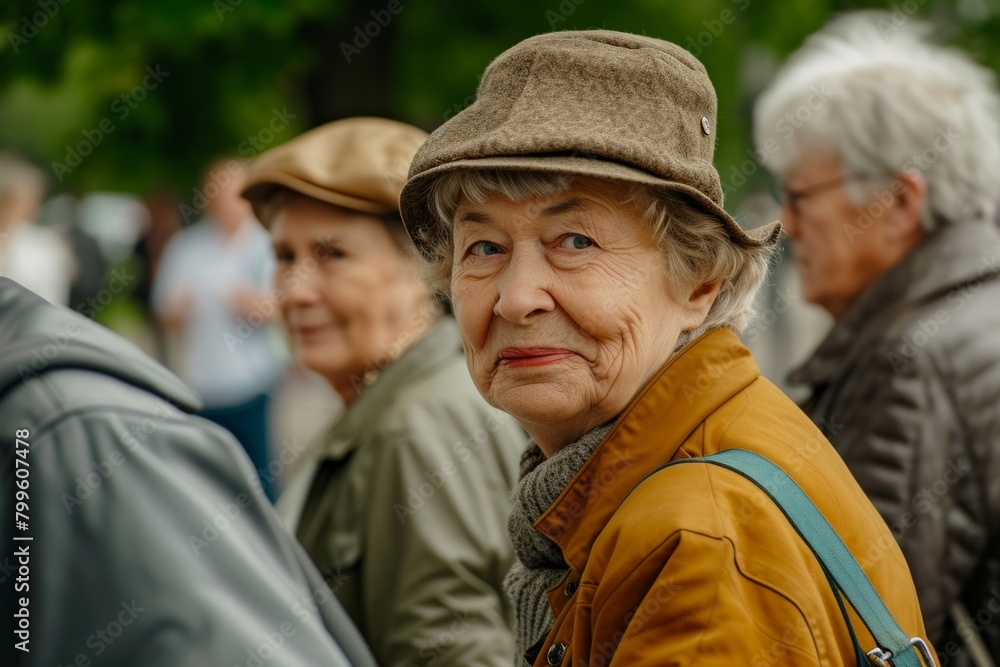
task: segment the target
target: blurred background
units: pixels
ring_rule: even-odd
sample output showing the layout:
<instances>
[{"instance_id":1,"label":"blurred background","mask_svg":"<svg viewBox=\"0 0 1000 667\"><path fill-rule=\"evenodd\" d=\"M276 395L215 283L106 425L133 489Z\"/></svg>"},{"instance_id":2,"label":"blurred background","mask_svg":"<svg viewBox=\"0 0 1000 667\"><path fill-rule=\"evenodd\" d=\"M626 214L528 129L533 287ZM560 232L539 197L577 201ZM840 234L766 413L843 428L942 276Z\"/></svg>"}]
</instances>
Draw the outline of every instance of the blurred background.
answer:
<instances>
[{"instance_id":1,"label":"blurred background","mask_svg":"<svg viewBox=\"0 0 1000 667\"><path fill-rule=\"evenodd\" d=\"M61 274L65 286L53 285L52 297L119 332L164 362L172 364L171 341L159 332L150 311L150 289L161 253L173 234L201 218L206 205L205 165L218 156L253 157L321 123L351 115L388 116L432 130L473 101L479 75L494 56L525 37L553 30L603 28L651 35L683 45L704 63L719 94L717 164L730 212L749 228L773 219L778 211L768 193L768 180L752 151L751 104L782 60L836 11L878 7L931 20L943 41L960 45L985 65L1000 71L1000 0L922 0L857 2L812 0L710 0L695 2L652 0L373 0L158 0L143 3L108 0L7 0L0 9L0 151L21 156L38 166L41 184L0 168L0 186L35 192L41 206L34 218L35 244L61 246L34 266L36 273ZM784 387L784 375L813 349L828 326L825 315L802 302L790 261L778 266L762 297L763 318L745 337L767 375ZM339 407L325 385L294 369L276 391L275 447L292 450L315 433ZM0 227L0 274L11 245L8 232Z\"/></svg>"}]
</instances>

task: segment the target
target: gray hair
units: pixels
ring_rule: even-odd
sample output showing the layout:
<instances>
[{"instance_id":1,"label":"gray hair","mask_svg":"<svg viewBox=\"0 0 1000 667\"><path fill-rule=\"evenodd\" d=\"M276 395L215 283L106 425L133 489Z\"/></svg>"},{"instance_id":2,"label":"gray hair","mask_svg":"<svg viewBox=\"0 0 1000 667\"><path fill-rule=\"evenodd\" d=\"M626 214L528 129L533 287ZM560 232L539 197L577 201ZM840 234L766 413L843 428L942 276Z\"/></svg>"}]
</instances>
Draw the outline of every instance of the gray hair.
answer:
<instances>
[{"instance_id":1,"label":"gray hair","mask_svg":"<svg viewBox=\"0 0 1000 667\"><path fill-rule=\"evenodd\" d=\"M705 331L725 326L742 333L756 317L755 296L766 275L774 251L772 247L747 248L734 243L723 225L717 218L692 206L686 199L636 184L626 184L622 204L637 209L653 230L656 243L664 255L667 279L675 296L702 285L722 282L720 291L703 324L695 330L683 332L678 342L679 348ZM454 253L452 227L455 212L461 195L480 205L492 194L499 194L512 201L519 202L564 192L574 184L574 176L567 174L490 170L459 170L442 175L432 183L429 194L430 206L439 220L438 230L431 237L428 256L423 258L424 276L433 291L444 296L449 296Z\"/></svg>"},{"instance_id":2,"label":"gray hair","mask_svg":"<svg viewBox=\"0 0 1000 667\"><path fill-rule=\"evenodd\" d=\"M809 149L828 150L842 158L844 172L870 181L868 188L854 183L847 193L858 207L892 182L892 175L905 170L919 171L928 186L928 199L920 222L928 232L941 225L967 220L993 218L1000 193L995 181L1000 170L1000 102L993 72L977 64L961 51L929 42L930 25L899 12L861 11L840 16L809 38L788 61L756 102L754 134L759 156L771 171L782 175Z\"/></svg>"}]
</instances>

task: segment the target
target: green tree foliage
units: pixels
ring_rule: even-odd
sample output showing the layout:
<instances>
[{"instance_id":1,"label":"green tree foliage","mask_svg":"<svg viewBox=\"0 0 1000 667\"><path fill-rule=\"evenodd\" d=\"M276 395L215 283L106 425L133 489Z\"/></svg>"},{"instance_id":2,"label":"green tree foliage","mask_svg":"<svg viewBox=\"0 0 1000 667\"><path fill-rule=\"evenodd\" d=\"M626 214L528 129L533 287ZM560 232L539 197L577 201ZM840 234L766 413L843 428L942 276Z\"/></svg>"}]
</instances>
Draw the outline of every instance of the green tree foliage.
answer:
<instances>
[{"instance_id":1,"label":"green tree foliage","mask_svg":"<svg viewBox=\"0 0 1000 667\"><path fill-rule=\"evenodd\" d=\"M630 31L673 41L693 51L704 63L719 93L719 140L716 164L727 184L749 159L752 100L782 59L835 12L862 7L903 8L904 2L848 2L833 0L612 0L361 0L90 0L8 0L0 13L0 144L31 152L50 167L60 188L144 191L165 186L191 188L203 163L214 155L238 153L250 156L319 123L353 114L390 115L432 129L472 101L480 74L493 57L522 38L552 30L602 28ZM984 62L1000 69L1000 0L909 0L909 5ZM743 197L747 189L731 188L730 203Z\"/></svg>"}]
</instances>

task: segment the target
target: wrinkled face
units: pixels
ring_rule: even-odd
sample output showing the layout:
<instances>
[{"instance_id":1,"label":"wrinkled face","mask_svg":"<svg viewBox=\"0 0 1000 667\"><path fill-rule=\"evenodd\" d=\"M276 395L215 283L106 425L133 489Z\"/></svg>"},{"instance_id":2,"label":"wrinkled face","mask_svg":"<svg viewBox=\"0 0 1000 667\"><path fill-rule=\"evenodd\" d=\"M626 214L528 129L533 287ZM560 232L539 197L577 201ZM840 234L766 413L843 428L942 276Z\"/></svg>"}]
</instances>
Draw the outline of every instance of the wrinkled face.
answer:
<instances>
[{"instance_id":1,"label":"wrinkled face","mask_svg":"<svg viewBox=\"0 0 1000 667\"><path fill-rule=\"evenodd\" d=\"M420 317L433 318L427 293L412 262L403 255L382 221L376 217L331 206L307 198L297 197L290 200L274 215L272 237L277 262L275 284L282 297L281 308L292 346L303 365L324 376L347 402L354 396L366 371L380 369L413 341L407 334Z\"/></svg>"},{"instance_id":2,"label":"wrinkled face","mask_svg":"<svg viewBox=\"0 0 1000 667\"><path fill-rule=\"evenodd\" d=\"M886 270L891 251L887 247L883 220L886 211L877 198L859 208L848 198L840 159L827 153L812 153L785 173L784 184L788 192L808 192L793 206L787 199L782 209L781 220L785 231L793 240L793 249L806 300L824 308L835 317L839 316L866 287ZM891 203L896 197L895 193L887 190L883 195L884 200ZM815 187L824 184L834 184L830 187Z\"/></svg>"},{"instance_id":3,"label":"wrinkled face","mask_svg":"<svg viewBox=\"0 0 1000 667\"><path fill-rule=\"evenodd\" d=\"M706 315L674 299L668 284L663 253L655 246L651 230L637 211L622 203L622 190L595 180L581 179L566 192L517 203L496 194L481 205L461 199L454 218L453 308L464 340L468 364L476 386L489 403L515 416L548 455L617 415L670 356L681 332L699 326Z\"/></svg>"}]
</instances>

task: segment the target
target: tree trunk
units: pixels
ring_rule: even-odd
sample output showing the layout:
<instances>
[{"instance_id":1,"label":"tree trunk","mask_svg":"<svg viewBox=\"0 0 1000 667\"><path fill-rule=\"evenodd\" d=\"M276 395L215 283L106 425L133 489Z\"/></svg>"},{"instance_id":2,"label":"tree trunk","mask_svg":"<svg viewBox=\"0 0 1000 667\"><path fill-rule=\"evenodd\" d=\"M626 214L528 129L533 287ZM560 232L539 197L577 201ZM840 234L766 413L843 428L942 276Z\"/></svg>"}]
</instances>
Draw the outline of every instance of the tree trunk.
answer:
<instances>
[{"instance_id":1,"label":"tree trunk","mask_svg":"<svg viewBox=\"0 0 1000 667\"><path fill-rule=\"evenodd\" d=\"M306 105L307 122L311 127L340 118L359 115L394 116L396 111L393 93L392 53L394 44L397 15L390 12L386 5L402 7L397 3L388 3L384 0L352 0L349 6L347 22L337 24L313 22L302 25L301 40L318 50L318 61L304 81L303 97Z\"/></svg>"}]
</instances>

